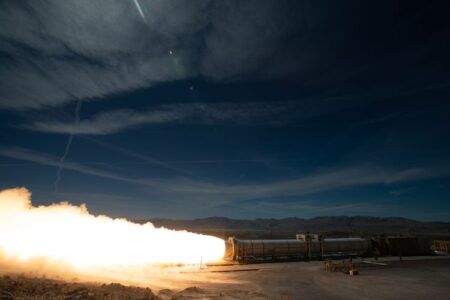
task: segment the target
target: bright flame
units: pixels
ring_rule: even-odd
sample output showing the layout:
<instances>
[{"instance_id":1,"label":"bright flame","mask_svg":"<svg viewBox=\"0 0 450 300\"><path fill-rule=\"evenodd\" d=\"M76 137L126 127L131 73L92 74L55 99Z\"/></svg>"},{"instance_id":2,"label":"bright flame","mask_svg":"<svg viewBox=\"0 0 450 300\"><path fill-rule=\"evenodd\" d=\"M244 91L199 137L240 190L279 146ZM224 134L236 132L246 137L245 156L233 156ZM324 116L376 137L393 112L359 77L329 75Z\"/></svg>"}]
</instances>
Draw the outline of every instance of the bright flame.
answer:
<instances>
[{"instance_id":1,"label":"bright flame","mask_svg":"<svg viewBox=\"0 0 450 300\"><path fill-rule=\"evenodd\" d=\"M80 270L87 269L91 267L114 267L141 266L147 264L166 264L171 263L192 264L216 261L223 258L225 245L223 240L215 237L192 233L185 231L176 231L163 228L155 228L150 222L142 225L130 222L124 219L114 219L104 216L90 215L85 205L75 206L65 202L48 206L32 207L30 193L25 187L0 191L0 248L6 255L22 261L38 258L43 258L49 261L66 263Z\"/></svg>"}]
</instances>

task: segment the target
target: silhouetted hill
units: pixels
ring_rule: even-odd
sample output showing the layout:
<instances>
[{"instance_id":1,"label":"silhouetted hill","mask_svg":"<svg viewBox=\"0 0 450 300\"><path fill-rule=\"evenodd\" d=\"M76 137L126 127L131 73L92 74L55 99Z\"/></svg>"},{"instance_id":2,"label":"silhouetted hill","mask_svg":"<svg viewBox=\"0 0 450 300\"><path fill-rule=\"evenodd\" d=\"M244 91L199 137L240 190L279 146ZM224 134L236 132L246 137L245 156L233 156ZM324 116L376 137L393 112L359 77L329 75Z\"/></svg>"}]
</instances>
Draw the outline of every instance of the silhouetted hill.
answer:
<instances>
[{"instance_id":1,"label":"silhouetted hill","mask_svg":"<svg viewBox=\"0 0 450 300\"><path fill-rule=\"evenodd\" d=\"M334 216L324 216L309 219L295 218L273 219L261 219L247 220L233 219L222 217L213 217L189 220L156 219L141 220L138 222L151 222L157 227L163 227L180 230L186 230L219 236L224 238L230 236L263 238L262 237L284 238L293 237L297 233L306 232L325 233L336 236L354 234L362 235L381 234L410 234L421 235L450 236L450 223L442 222L424 222L398 217Z\"/></svg>"}]
</instances>

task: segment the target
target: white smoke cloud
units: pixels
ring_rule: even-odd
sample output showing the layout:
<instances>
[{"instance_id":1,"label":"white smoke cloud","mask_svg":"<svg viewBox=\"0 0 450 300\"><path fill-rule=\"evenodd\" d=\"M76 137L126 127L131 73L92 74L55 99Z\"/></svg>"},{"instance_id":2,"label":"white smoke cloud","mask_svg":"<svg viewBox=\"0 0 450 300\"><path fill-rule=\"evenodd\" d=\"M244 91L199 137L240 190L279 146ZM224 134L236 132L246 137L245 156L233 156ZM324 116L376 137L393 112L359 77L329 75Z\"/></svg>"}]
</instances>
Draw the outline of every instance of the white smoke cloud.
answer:
<instances>
[{"instance_id":1,"label":"white smoke cloud","mask_svg":"<svg viewBox=\"0 0 450 300\"><path fill-rule=\"evenodd\" d=\"M81 272L89 271L93 268L99 268L154 265L170 263L183 263L192 264L220 260L224 252L224 241L218 238L182 231L174 231L163 228L155 228L151 223L141 224L132 223L124 219L113 219L106 216L95 216L90 214L85 205L75 206L65 202L48 206L40 206L36 207L31 204L30 192L25 187L0 191L0 252L7 258L20 261L26 264L30 260L41 258L51 262L59 262L70 266Z\"/></svg>"}]
</instances>

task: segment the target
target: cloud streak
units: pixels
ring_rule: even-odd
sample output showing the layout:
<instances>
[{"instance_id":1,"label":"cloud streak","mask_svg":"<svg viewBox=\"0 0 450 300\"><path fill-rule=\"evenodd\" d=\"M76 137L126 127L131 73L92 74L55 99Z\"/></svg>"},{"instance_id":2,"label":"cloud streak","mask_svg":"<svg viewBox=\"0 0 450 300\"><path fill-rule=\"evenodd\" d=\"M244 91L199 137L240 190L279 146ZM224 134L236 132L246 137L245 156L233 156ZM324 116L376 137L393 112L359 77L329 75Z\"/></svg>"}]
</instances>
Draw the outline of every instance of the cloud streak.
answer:
<instances>
[{"instance_id":1,"label":"cloud streak","mask_svg":"<svg viewBox=\"0 0 450 300\"><path fill-rule=\"evenodd\" d=\"M2 146L0 149L0 156L6 157L18 160L31 162L42 165L47 166L55 167L59 168L60 162L57 158L46 154L40 153L26 149L17 147L8 147ZM109 172L86 166L76 163L72 163L66 162L65 169L73 171L80 173L94 176L104 178L125 182L134 182L131 179Z\"/></svg>"},{"instance_id":2,"label":"cloud streak","mask_svg":"<svg viewBox=\"0 0 450 300\"><path fill-rule=\"evenodd\" d=\"M235 185L226 185L203 180L175 177L163 179L153 178L130 178L117 174L90 167L77 163L66 162L65 169L88 175L119 181L142 186L143 190L148 192L150 197L163 197L168 202L183 203L187 199L194 201L196 205L212 206L225 205L242 201L256 199L265 199L280 197L303 196L348 187L372 185L390 185L449 176L448 171L444 168L420 168L390 169L365 165L324 170L287 180ZM48 155L27 150L22 148L12 147L0 147L0 156L26 161L48 166L59 167L58 159Z\"/></svg>"},{"instance_id":3,"label":"cloud streak","mask_svg":"<svg viewBox=\"0 0 450 300\"><path fill-rule=\"evenodd\" d=\"M101 112L78 122L69 123L65 121L38 120L24 127L30 130L51 133L87 135L102 135L116 133L127 129L145 125L174 123L179 124L213 125L248 125L253 126L258 125L277 126L288 125L306 119L337 112L357 104L353 99L337 97L322 99L307 99L300 101L263 102L217 103L176 103L157 106L145 111L141 111L126 109L121 109Z\"/></svg>"},{"instance_id":4,"label":"cloud streak","mask_svg":"<svg viewBox=\"0 0 450 300\"><path fill-rule=\"evenodd\" d=\"M133 0L135 4L136 8L138 11L144 22L147 24L147 22L146 18L138 1L139 0Z\"/></svg>"},{"instance_id":5,"label":"cloud streak","mask_svg":"<svg viewBox=\"0 0 450 300\"><path fill-rule=\"evenodd\" d=\"M180 195L192 193L201 194L208 198L241 199L256 199L273 197L300 196L348 187L379 184L383 185L387 185L425 179L448 176L448 172L435 170L431 171L424 168L411 168L399 170L368 166L356 166L338 169L331 169L325 170L289 180L262 183L238 185L223 185L207 182L203 182L188 180L171 181L170 183L160 182L161 186L166 186L164 188Z\"/></svg>"}]
</instances>

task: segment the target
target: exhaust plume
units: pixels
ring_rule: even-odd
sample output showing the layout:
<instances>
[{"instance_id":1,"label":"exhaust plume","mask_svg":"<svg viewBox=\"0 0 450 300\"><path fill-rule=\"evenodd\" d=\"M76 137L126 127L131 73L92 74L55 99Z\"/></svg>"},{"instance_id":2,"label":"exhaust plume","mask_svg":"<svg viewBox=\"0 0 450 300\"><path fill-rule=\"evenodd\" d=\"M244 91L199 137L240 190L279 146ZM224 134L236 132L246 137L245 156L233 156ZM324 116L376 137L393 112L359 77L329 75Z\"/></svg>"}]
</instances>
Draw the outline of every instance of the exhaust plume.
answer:
<instances>
[{"instance_id":1,"label":"exhaust plume","mask_svg":"<svg viewBox=\"0 0 450 300\"><path fill-rule=\"evenodd\" d=\"M41 259L56 265L67 265L82 273L94 269L139 267L166 264L197 264L201 262L211 262L221 260L224 254L224 240L215 237L192 233L185 231L176 231L163 228L155 228L151 223L139 224L122 219L115 219L105 216L95 216L89 213L85 205L75 206L65 202L44 206L33 206L31 202L31 193L25 188L17 188L0 191L0 256L1 260L19 261L25 264L34 260Z\"/></svg>"}]
</instances>

